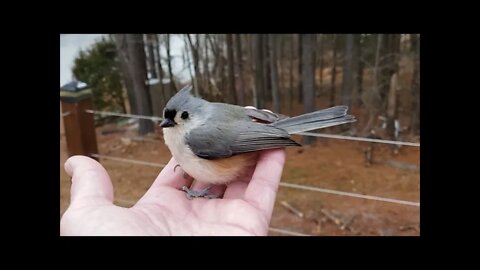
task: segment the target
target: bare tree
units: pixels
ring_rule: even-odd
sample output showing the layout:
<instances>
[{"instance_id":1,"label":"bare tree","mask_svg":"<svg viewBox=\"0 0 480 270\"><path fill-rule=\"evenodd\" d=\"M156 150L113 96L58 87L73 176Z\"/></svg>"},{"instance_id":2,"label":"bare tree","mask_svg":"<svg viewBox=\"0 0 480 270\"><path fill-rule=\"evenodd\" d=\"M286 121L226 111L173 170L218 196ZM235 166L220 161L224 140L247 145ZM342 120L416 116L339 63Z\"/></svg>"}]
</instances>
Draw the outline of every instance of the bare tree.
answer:
<instances>
[{"instance_id":1,"label":"bare tree","mask_svg":"<svg viewBox=\"0 0 480 270\"><path fill-rule=\"evenodd\" d=\"M294 35L292 35L290 41L290 51L289 58L290 62L289 69L289 84L290 82L289 89L288 101L289 107L289 113L293 112L292 111L293 104L294 90L294 72L293 74L294 69L294 65L295 49Z\"/></svg>"},{"instance_id":2,"label":"bare tree","mask_svg":"<svg viewBox=\"0 0 480 270\"><path fill-rule=\"evenodd\" d=\"M390 82L390 87L388 95L386 116L387 120L387 134L390 140L398 140L397 135L397 130L395 126L395 121L398 121L398 91L399 89L398 76L397 72L392 75Z\"/></svg>"},{"instance_id":3,"label":"bare tree","mask_svg":"<svg viewBox=\"0 0 480 270\"><path fill-rule=\"evenodd\" d=\"M209 62L208 45L208 38L209 40L208 34L205 34L204 41L204 50L203 67L204 71L203 77L203 81L204 89L203 93L206 93L211 94L209 84L210 86L210 73Z\"/></svg>"},{"instance_id":4,"label":"bare tree","mask_svg":"<svg viewBox=\"0 0 480 270\"><path fill-rule=\"evenodd\" d=\"M284 66L285 58L285 35L281 34L277 34L276 37L275 47L276 53L276 59L278 74L278 83L279 93L280 103L280 107L283 108L285 104L285 91L287 90L285 78L285 70Z\"/></svg>"},{"instance_id":5,"label":"bare tree","mask_svg":"<svg viewBox=\"0 0 480 270\"><path fill-rule=\"evenodd\" d=\"M303 65L302 70L303 89L304 105L304 113L311 112L315 110L315 79L314 72L315 68L314 45L314 35L310 34L301 34L302 52L302 61ZM309 136L304 136L303 141L304 144L311 144L315 141L315 137Z\"/></svg>"},{"instance_id":6,"label":"bare tree","mask_svg":"<svg viewBox=\"0 0 480 270\"><path fill-rule=\"evenodd\" d=\"M195 69L192 73L192 68L193 62L190 56L192 49L189 49L188 38L189 37L185 37L184 40L185 46L184 46L182 55L184 66L188 70L191 80L190 80L193 84L194 92L196 96L199 96L198 83L197 78L195 74Z\"/></svg>"},{"instance_id":7,"label":"bare tree","mask_svg":"<svg viewBox=\"0 0 480 270\"><path fill-rule=\"evenodd\" d=\"M413 64L413 75L411 85L412 96L411 109L411 121L410 127L412 133L420 129L420 38L419 34L410 34L411 40L411 49L413 52L414 59Z\"/></svg>"},{"instance_id":8,"label":"bare tree","mask_svg":"<svg viewBox=\"0 0 480 270\"><path fill-rule=\"evenodd\" d=\"M298 52L298 71L297 75L298 81L298 101L300 104L303 100L303 94L302 79L299 78L302 78L302 45L302 34L298 34L298 40L297 44Z\"/></svg>"},{"instance_id":9,"label":"bare tree","mask_svg":"<svg viewBox=\"0 0 480 270\"><path fill-rule=\"evenodd\" d=\"M212 84L213 88L212 95L215 96L221 96L222 101L225 101L224 93L222 91L226 90L225 89L224 66L226 61L224 55L223 57L222 41L218 35L208 35L208 39L210 43L214 58L213 76Z\"/></svg>"},{"instance_id":10,"label":"bare tree","mask_svg":"<svg viewBox=\"0 0 480 270\"><path fill-rule=\"evenodd\" d=\"M361 96L363 92L363 76L364 64L362 50L363 42L363 38L361 34L359 34L358 37L357 44L356 49L357 47L357 63L356 68L357 66L356 79L356 85L357 87L358 97L362 97ZM356 99L359 103L361 102L361 98Z\"/></svg>"},{"instance_id":11,"label":"bare tree","mask_svg":"<svg viewBox=\"0 0 480 270\"><path fill-rule=\"evenodd\" d=\"M400 35L396 34L385 34L382 40L382 44L380 48L380 56L381 54L380 66L382 67L379 72L379 91L382 102L382 113L386 115L387 96L390 89L390 84L391 78L394 73L398 71L399 50L400 44Z\"/></svg>"},{"instance_id":12,"label":"bare tree","mask_svg":"<svg viewBox=\"0 0 480 270\"><path fill-rule=\"evenodd\" d=\"M148 63L151 76L151 78L158 78L156 70L155 60L154 45L154 35L150 34L146 34L147 45L148 53Z\"/></svg>"},{"instance_id":13,"label":"bare tree","mask_svg":"<svg viewBox=\"0 0 480 270\"><path fill-rule=\"evenodd\" d=\"M318 56L319 60L320 72L320 92L323 92L323 79L324 61L323 53L324 51L324 44L323 39L324 39L322 34L320 34L318 38L319 40L319 51Z\"/></svg>"},{"instance_id":14,"label":"bare tree","mask_svg":"<svg viewBox=\"0 0 480 270\"><path fill-rule=\"evenodd\" d=\"M195 44L193 43L191 38L189 34L186 34L192 55L193 59L194 73L193 77L194 85L194 91L196 96L200 96L201 95L201 91L199 83L198 83L200 75L199 64L199 44L200 44L199 40L199 36L198 33L195 40Z\"/></svg>"},{"instance_id":15,"label":"bare tree","mask_svg":"<svg viewBox=\"0 0 480 270\"><path fill-rule=\"evenodd\" d=\"M372 75L373 81L372 86L368 91L364 91L362 96L363 102L367 108L368 112L368 121L364 128L362 132L363 134L367 134L372 128L375 118L379 111L381 106L381 99L379 91L380 87L378 77L379 77L379 73L380 53L383 36L383 34L378 34L377 37L376 47L375 54L375 61L373 71L373 77Z\"/></svg>"},{"instance_id":16,"label":"bare tree","mask_svg":"<svg viewBox=\"0 0 480 270\"><path fill-rule=\"evenodd\" d=\"M248 78L248 85L250 86L251 90L251 97L252 103L250 103L254 106L257 106L257 94L256 85L257 83L255 69L255 50L254 48L255 44L254 35L250 34L246 34L245 37L245 43L247 47L246 54L247 52L246 59L246 64L248 68L248 75L250 75L245 78Z\"/></svg>"},{"instance_id":17,"label":"bare tree","mask_svg":"<svg viewBox=\"0 0 480 270\"><path fill-rule=\"evenodd\" d=\"M338 42L338 38L336 34L333 34L333 65L331 73L331 79L330 98L330 106L334 106L335 104L335 92L336 76L337 50Z\"/></svg>"},{"instance_id":18,"label":"bare tree","mask_svg":"<svg viewBox=\"0 0 480 270\"><path fill-rule=\"evenodd\" d=\"M170 51L170 34L166 34L166 45L167 59L167 63L169 74L171 88L173 91L177 91L177 87L176 87L172 69L172 64L171 66L172 59Z\"/></svg>"},{"instance_id":19,"label":"bare tree","mask_svg":"<svg viewBox=\"0 0 480 270\"><path fill-rule=\"evenodd\" d=\"M229 98L229 103L237 104L236 89L234 71L234 56L233 39L233 35L231 34L227 34L226 36L227 46L228 68L228 72Z\"/></svg>"},{"instance_id":20,"label":"bare tree","mask_svg":"<svg viewBox=\"0 0 480 270\"><path fill-rule=\"evenodd\" d=\"M165 91L168 90L164 88L164 86L163 82L165 77L165 73L163 69L161 51L160 52L161 44L159 38L157 34L155 34L154 37L156 46L157 58L158 77L160 82L159 84L160 90L161 91L164 104L161 106L164 106L168 97L171 95Z\"/></svg>"},{"instance_id":21,"label":"bare tree","mask_svg":"<svg viewBox=\"0 0 480 270\"><path fill-rule=\"evenodd\" d=\"M264 101L263 97L264 97L263 93L264 89L263 58L263 37L259 34L253 34L253 52L255 60L255 94L254 101L256 102L255 106L258 108L264 108Z\"/></svg>"},{"instance_id":22,"label":"bare tree","mask_svg":"<svg viewBox=\"0 0 480 270\"><path fill-rule=\"evenodd\" d=\"M242 106L246 105L245 104L245 87L243 67L242 49L241 34L237 34L235 40L235 54L237 66L237 70L239 86L238 93L238 104Z\"/></svg>"},{"instance_id":23,"label":"bare tree","mask_svg":"<svg viewBox=\"0 0 480 270\"><path fill-rule=\"evenodd\" d=\"M273 111L278 112L280 112L279 88L278 79L277 55L276 48L276 39L275 35L269 34L271 35L268 35L270 54L270 68L272 92L273 107Z\"/></svg>"},{"instance_id":24,"label":"bare tree","mask_svg":"<svg viewBox=\"0 0 480 270\"><path fill-rule=\"evenodd\" d=\"M137 114L136 102L135 98L133 81L129 66L129 62L128 49L127 44L126 35L122 34L113 34L113 38L115 42L117 53L119 60L120 68L127 93L128 101L129 101L130 113Z\"/></svg>"},{"instance_id":25,"label":"bare tree","mask_svg":"<svg viewBox=\"0 0 480 270\"><path fill-rule=\"evenodd\" d=\"M346 34L345 52L345 56L343 72L342 95L342 104L345 105L350 106L351 102L353 83L353 62L354 42L354 38L353 34Z\"/></svg>"},{"instance_id":26,"label":"bare tree","mask_svg":"<svg viewBox=\"0 0 480 270\"><path fill-rule=\"evenodd\" d=\"M268 34L260 34L262 35L263 43L262 41L263 49L263 70L262 68L264 78L263 97L264 101L270 101L272 100L271 91L270 68L270 56L269 43L268 38L269 40Z\"/></svg>"},{"instance_id":27,"label":"bare tree","mask_svg":"<svg viewBox=\"0 0 480 270\"><path fill-rule=\"evenodd\" d=\"M120 50L120 54L124 59L128 75L126 79L131 79L132 82L130 86L134 89L127 92L130 94L129 99L131 103L131 107L135 109L136 113L148 116L152 115L152 110L149 91L146 84L147 76L146 58L143 39L143 34L127 34L125 35L116 35L115 39L118 43L118 47ZM139 119L139 134L143 135L153 131L153 124L151 120Z\"/></svg>"}]
</instances>

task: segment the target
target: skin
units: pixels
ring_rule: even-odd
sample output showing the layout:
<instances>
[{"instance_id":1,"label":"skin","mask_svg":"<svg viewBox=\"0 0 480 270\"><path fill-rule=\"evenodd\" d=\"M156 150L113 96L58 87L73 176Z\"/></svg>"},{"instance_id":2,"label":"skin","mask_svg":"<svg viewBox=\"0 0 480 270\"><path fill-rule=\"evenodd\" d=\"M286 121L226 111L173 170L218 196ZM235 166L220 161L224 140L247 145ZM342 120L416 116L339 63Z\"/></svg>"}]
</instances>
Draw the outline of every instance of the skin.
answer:
<instances>
[{"instance_id":1,"label":"skin","mask_svg":"<svg viewBox=\"0 0 480 270\"><path fill-rule=\"evenodd\" d=\"M285 160L285 149L279 149L261 151L257 166L248 178L235 180L225 188L218 187L212 188L213 193L223 195L223 199L214 199L196 198L189 201L181 189L184 185L191 186L192 179L184 176L180 168L173 169L177 164L173 158L169 162L156 179L150 188L138 202L132 208L123 208L113 204L113 187L107 172L96 160L83 156L72 156L65 162L65 170L72 177L71 198L70 206L61 218L60 227L60 234L64 236L75 235L122 235L149 235L153 236L182 235L252 235L263 236L267 235L274 204ZM197 189L205 187L198 183L193 183L192 188Z\"/></svg>"}]
</instances>

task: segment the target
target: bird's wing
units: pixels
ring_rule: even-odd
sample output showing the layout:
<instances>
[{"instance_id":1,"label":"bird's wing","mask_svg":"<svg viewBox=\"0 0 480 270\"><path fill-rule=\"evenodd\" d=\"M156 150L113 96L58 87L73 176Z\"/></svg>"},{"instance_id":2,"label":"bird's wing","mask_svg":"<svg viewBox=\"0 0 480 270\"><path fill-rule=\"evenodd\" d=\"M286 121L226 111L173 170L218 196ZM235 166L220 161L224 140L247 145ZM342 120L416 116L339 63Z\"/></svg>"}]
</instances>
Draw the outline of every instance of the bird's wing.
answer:
<instances>
[{"instance_id":1,"label":"bird's wing","mask_svg":"<svg viewBox=\"0 0 480 270\"><path fill-rule=\"evenodd\" d=\"M235 123L229 123L222 125L217 125L211 128L201 126L191 130L186 137L186 142L194 154L205 159L216 159L229 157L238 154L267 149L278 148L289 146L299 146L299 144L291 139L289 134L282 130L272 126L248 121L238 121Z\"/></svg>"}]
</instances>

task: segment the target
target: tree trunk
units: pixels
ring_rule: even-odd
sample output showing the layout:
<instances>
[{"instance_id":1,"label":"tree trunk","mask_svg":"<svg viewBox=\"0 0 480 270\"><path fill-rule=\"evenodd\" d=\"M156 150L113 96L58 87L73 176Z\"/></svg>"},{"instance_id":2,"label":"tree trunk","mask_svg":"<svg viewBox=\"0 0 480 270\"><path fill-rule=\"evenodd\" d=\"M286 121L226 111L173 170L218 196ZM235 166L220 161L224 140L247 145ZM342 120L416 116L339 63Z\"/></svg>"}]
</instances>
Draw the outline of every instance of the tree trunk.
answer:
<instances>
[{"instance_id":1,"label":"tree trunk","mask_svg":"<svg viewBox=\"0 0 480 270\"><path fill-rule=\"evenodd\" d=\"M171 89L174 92L178 91L177 90L177 88L175 84L172 68L171 62L172 62L170 51L170 34L167 34L166 37L166 46L167 58L167 62L169 74Z\"/></svg>"},{"instance_id":2,"label":"tree trunk","mask_svg":"<svg viewBox=\"0 0 480 270\"><path fill-rule=\"evenodd\" d=\"M357 67L358 71L357 69L356 75L357 83L356 82L357 87L358 97L357 101L360 106L361 102L361 98L363 91L363 74L364 64L363 57L362 53L363 39L361 34L359 34L357 46L357 62L358 60Z\"/></svg>"},{"instance_id":3,"label":"tree trunk","mask_svg":"<svg viewBox=\"0 0 480 270\"><path fill-rule=\"evenodd\" d=\"M280 103L279 94L278 73L277 60L276 43L276 39L275 35L270 34L269 36L270 50L270 65L271 83L273 107L273 111L279 113L280 113Z\"/></svg>"},{"instance_id":4,"label":"tree trunk","mask_svg":"<svg viewBox=\"0 0 480 270\"><path fill-rule=\"evenodd\" d=\"M233 104L237 104L236 86L235 82L234 67L234 56L233 39L233 35L231 34L227 34L226 36L227 46L228 68L228 77L229 93L229 97L228 102Z\"/></svg>"},{"instance_id":5,"label":"tree trunk","mask_svg":"<svg viewBox=\"0 0 480 270\"><path fill-rule=\"evenodd\" d=\"M285 44L285 35L281 34L277 34L276 39L275 45L276 55L276 59L278 74L278 84L280 103L280 108L283 108L285 105L285 90L287 89L285 79L285 70L284 66L285 60L284 62L285 56L284 46Z\"/></svg>"},{"instance_id":6,"label":"tree trunk","mask_svg":"<svg viewBox=\"0 0 480 270\"><path fill-rule=\"evenodd\" d=\"M382 114L386 115L387 101L387 96L390 89L390 81L393 74L398 71L399 48L400 42L400 34L385 34L382 44L380 53L382 60L380 61L381 71L379 72L380 76L379 81L380 86L379 91L382 102Z\"/></svg>"},{"instance_id":7,"label":"tree trunk","mask_svg":"<svg viewBox=\"0 0 480 270\"><path fill-rule=\"evenodd\" d=\"M236 52L235 57L236 55L237 69L239 86L238 97L238 104L241 106L245 106L245 84L243 72L243 66L242 49L241 34L237 34L236 36L235 43L235 50Z\"/></svg>"},{"instance_id":8,"label":"tree trunk","mask_svg":"<svg viewBox=\"0 0 480 270\"><path fill-rule=\"evenodd\" d=\"M144 47L143 38L141 34L127 34L126 36L128 52L129 68L133 83L136 106L139 115L151 116L152 112L150 96L146 82L147 78L146 57ZM151 120L139 119L139 129L138 131L140 135L144 135L150 132L153 132L153 124Z\"/></svg>"},{"instance_id":9,"label":"tree trunk","mask_svg":"<svg viewBox=\"0 0 480 270\"><path fill-rule=\"evenodd\" d=\"M255 94L254 101L256 102L255 107L260 109L264 108L264 97L263 92L264 88L263 59L263 40L261 34L253 34L253 48L255 60Z\"/></svg>"},{"instance_id":10,"label":"tree trunk","mask_svg":"<svg viewBox=\"0 0 480 270\"><path fill-rule=\"evenodd\" d=\"M227 91L226 87L225 86L226 82L225 77L225 65L226 59L224 58L222 48L220 44L221 41L217 38L216 39L215 45L217 54L216 52L217 65L216 76L218 83L218 89L222 95L222 100L225 101L225 93L223 92Z\"/></svg>"},{"instance_id":11,"label":"tree trunk","mask_svg":"<svg viewBox=\"0 0 480 270\"><path fill-rule=\"evenodd\" d=\"M250 86L251 90L251 98L252 102L251 105L253 106L257 106L257 97L256 82L257 84L255 69L255 42L254 35L250 34L246 34L245 37L246 37L247 51L247 60L248 74L249 74L248 78L248 82Z\"/></svg>"},{"instance_id":12,"label":"tree trunk","mask_svg":"<svg viewBox=\"0 0 480 270\"><path fill-rule=\"evenodd\" d=\"M292 35L290 41L290 53L289 58L290 56L289 75L289 83L290 83L289 87L288 104L289 112L291 115L292 111L294 94L294 72L293 74L294 68L294 64L295 48L294 35Z\"/></svg>"},{"instance_id":13,"label":"tree trunk","mask_svg":"<svg viewBox=\"0 0 480 270\"><path fill-rule=\"evenodd\" d=\"M162 94L162 103L163 108L166 105L167 99L170 95L171 94L167 93L163 83L165 76L165 75L162 64L162 58L160 48L161 50L161 44L159 41L158 35L156 34L155 33L154 37L156 45L157 58L158 72L158 77L160 82L159 87Z\"/></svg>"},{"instance_id":14,"label":"tree trunk","mask_svg":"<svg viewBox=\"0 0 480 270\"><path fill-rule=\"evenodd\" d=\"M298 81L298 101L300 104L303 100L303 96L302 77L302 53L302 34L298 34L298 45L297 43L298 49L298 77L297 75Z\"/></svg>"},{"instance_id":15,"label":"tree trunk","mask_svg":"<svg viewBox=\"0 0 480 270\"><path fill-rule=\"evenodd\" d=\"M386 128L387 134L390 140L398 140L396 132L395 124L395 120L398 120L398 98L397 98L399 86L398 85L398 78L397 73L394 73L391 78L390 83L390 87L388 95L387 104L387 112L386 110L387 123Z\"/></svg>"},{"instance_id":16,"label":"tree trunk","mask_svg":"<svg viewBox=\"0 0 480 270\"><path fill-rule=\"evenodd\" d=\"M153 35L149 34L146 35L148 54L148 58L149 68L151 76L151 78L158 78L157 72L156 71L154 47L154 40Z\"/></svg>"},{"instance_id":17,"label":"tree trunk","mask_svg":"<svg viewBox=\"0 0 480 270\"><path fill-rule=\"evenodd\" d=\"M335 104L335 94L336 74L336 66L337 50L338 40L337 35L334 34L333 37L333 65L331 73L331 80L330 99L330 106L334 106Z\"/></svg>"},{"instance_id":18,"label":"tree trunk","mask_svg":"<svg viewBox=\"0 0 480 270\"><path fill-rule=\"evenodd\" d=\"M129 57L128 56L128 46L125 34L114 34L113 36L116 46L117 54L119 58L120 69L122 74L122 78L126 88L128 101L129 101L130 113L137 114L136 102L135 97L134 91L133 80L131 76L130 70L128 62Z\"/></svg>"},{"instance_id":19,"label":"tree trunk","mask_svg":"<svg viewBox=\"0 0 480 270\"><path fill-rule=\"evenodd\" d=\"M195 67L192 73L192 71L191 66L193 65L193 61L190 56L192 49L191 49L189 44L188 37L184 38L184 44L182 56L184 65L182 66L186 66L188 70L191 79L189 84L193 84L193 88L194 94L195 96L199 96L198 87L198 83L197 78L195 74Z\"/></svg>"},{"instance_id":20,"label":"tree trunk","mask_svg":"<svg viewBox=\"0 0 480 270\"><path fill-rule=\"evenodd\" d=\"M364 93L365 98L364 99L364 103L367 107L368 111L368 121L364 128L362 132L364 134L368 133L372 128L375 118L377 114L381 108L381 100L379 92L379 73L380 53L382 44L383 34L377 34L377 40L375 56L375 62L373 70L373 80L371 89L368 93Z\"/></svg>"},{"instance_id":21,"label":"tree trunk","mask_svg":"<svg viewBox=\"0 0 480 270\"><path fill-rule=\"evenodd\" d=\"M411 86L412 95L411 108L411 121L410 128L412 134L420 129L420 38L419 34L411 34L411 50L412 48L414 58L412 79Z\"/></svg>"},{"instance_id":22,"label":"tree trunk","mask_svg":"<svg viewBox=\"0 0 480 270\"><path fill-rule=\"evenodd\" d=\"M195 45L193 43L189 34L186 34L190 48L192 55L193 59L194 71L193 77L194 85L194 92L197 97L201 97L201 91L199 83L198 83L200 79L199 62L199 48L198 50L199 44L199 36L197 33Z\"/></svg>"},{"instance_id":23,"label":"tree trunk","mask_svg":"<svg viewBox=\"0 0 480 270\"><path fill-rule=\"evenodd\" d=\"M324 49L323 36L321 33L319 36L319 51L318 55L320 67L320 92L323 93L323 81L324 63L323 53Z\"/></svg>"},{"instance_id":24,"label":"tree trunk","mask_svg":"<svg viewBox=\"0 0 480 270\"><path fill-rule=\"evenodd\" d=\"M353 34L347 34L346 37L345 52L345 56L343 72L342 93L342 105L351 106L351 101L353 90L352 92L353 84L353 62L354 38Z\"/></svg>"},{"instance_id":25,"label":"tree trunk","mask_svg":"<svg viewBox=\"0 0 480 270\"><path fill-rule=\"evenodd\" d=\"M264 80L262 81L264 82L263 93L264 102L272 100L271 95L271 90L270 69L270 64L269 66L270 60L269 39L269 38L268 34L262 34L263 56L263 70L262 68Z\"/></svg>"},{"instance_id":26,"label":"tree trunk","mask_svg":"<svg viewBox=\"0 0 480 270\"><path fill-rule=\"evenodd\" d=\"M302 44L302 61L303 65L302 70L303 89L304 105L304 113L314 112L315 108L315 85L314 68L315 58L313 54L314 46L314 36L311 34L302 34L301 42ZM311 144L315 141L315 137L309 136L304 136L303 143L307 145Z\"/></svg>"},{"instance_id":27,"label":"tree trunk","mask_svg":"<svg viewBox=\"0 0 480 270\"><path fill-rule=\"evenodd\" d=\"M211 94L210 87L210 72L209 63L208 44L208 38L209 40L208 34L205 34L204 45L204 50L205 55L203 60L204 68L204 76L201 76L205 79L203 80L204 88L203 93L207 93L209 95Z\"/></svg>"}]
</instances>

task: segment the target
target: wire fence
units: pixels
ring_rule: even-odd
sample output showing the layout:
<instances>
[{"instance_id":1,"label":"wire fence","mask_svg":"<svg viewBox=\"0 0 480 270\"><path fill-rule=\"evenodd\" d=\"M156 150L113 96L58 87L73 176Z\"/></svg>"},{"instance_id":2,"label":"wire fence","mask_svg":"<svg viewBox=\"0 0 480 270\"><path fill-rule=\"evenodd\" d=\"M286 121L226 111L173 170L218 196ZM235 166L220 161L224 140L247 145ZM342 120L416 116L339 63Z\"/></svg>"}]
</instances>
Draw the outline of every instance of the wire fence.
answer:
<instances>
[{"instance_id":1,"label":"wire fence","mask_svg":"<svg viewBox=\"0 0 480 270\"><path fill-rule=\"evenodd\" d=\"M339 139L356 141L360 141L378 143L388 144L401 145L409 146L420 147L420 143L407 142L397 141L387 140L377 139L358 137L348 136L338 135L328 134L309 132L301 132L303 133L298 133L299 135L308 136L321 137L335 139Z\"/></svg>"},{"instance_id":2,"label":"wire fence","mask_svg":"<svg viewBox=\"0 0 480 270\"><path fill-rule=\"evenodd\" d=\"M149 166L158 167L162 168L166 166L165 164L161 164L143 161L136 160L130 159L121 158L98 154L91 154L92 157L99 158L116 161L134 164L144 165Z\"/></svg>"},{"instance_id":3,"label":"wire fence","mask_svg":"<svg viewBox=\"0 0 480 270\"><path fill-rule=\"evenodd\" d=\"M302 132L297 135L318 137L322 137L326 138L347 140L368 142L388 144L401 145L407 146L420 147L420 143L409 142L395 141L390 140L376 139L360 137L348 136L328 134L311 132ZM151 120L157 122L163 120L163 117L149 116L139 115L118 113L112 112L100 111L90 110L86 110L87 113L112 116L124 117L128 118L143 119Z\"/></svg>"},{"instance_id":4,"label":"wire fence","mask_svg":"<svg viewBox=\"0 0 480 270\"><path fill-rule=\"evenodd\" d=\"M357 198L393 203L404 205L416 206L419 207L421 203L415 202L396 199L380 197L378 196L360 194L342 191L328 189L311 186L305 185L286 182L280 182L280 186L291 188L318 192L350 197ZM95 154L91 154L92 157L100 158L110 160L128 163L135 164L157 167L163 168L167 165L164 164L155 163L115 157L104 155Z\"/></svg>"},{"instance_id":5,"label":"wire fence","mask_svg":"<svg viewBox=\"0 0 480 270\"><path fill-rule=\"evenodd\" d=\"M127 114L111 112L102 111L88 110L84 110L88 113L103 115L112 116L124 117L128 118L141 119L151 120L156 122L159 121L163 120L163 118L162 117L148 116L141 115Z\"/></svg>"}]
</instances>

